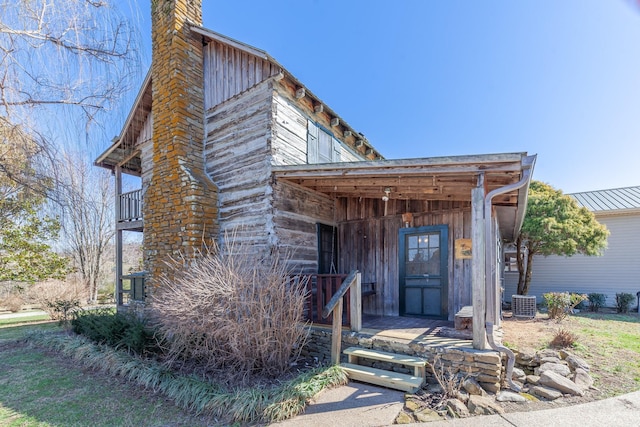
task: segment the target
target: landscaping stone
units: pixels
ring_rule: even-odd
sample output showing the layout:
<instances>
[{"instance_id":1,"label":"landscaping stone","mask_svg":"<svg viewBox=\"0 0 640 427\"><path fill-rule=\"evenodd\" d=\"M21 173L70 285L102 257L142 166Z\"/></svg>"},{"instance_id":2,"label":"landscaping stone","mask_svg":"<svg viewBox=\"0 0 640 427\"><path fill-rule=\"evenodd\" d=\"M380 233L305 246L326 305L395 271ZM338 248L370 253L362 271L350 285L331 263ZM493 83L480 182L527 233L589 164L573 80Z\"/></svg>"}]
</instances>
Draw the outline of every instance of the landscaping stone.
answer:
<instances>
[{"instance_id":1,"label":"landscaping stone","mask_svg":"<svg viewBox=\"0 0 640 427\"><path fill-rule=\"evenodd\" d=\"M471 378L466 378L463 383L462 386L470 395L473 395L486 396L486 392L479 384L475 379Z\"/></svg>"},{"instance_id":2,"label":"landscaping stone","mask_svg":"<svg viewBox=\"0 0 640 427\"><path fill-rule=\"evenodd\" d=\"M559 398L564 395L559 391L545 386L535 386L531 388L530 393L536 396L538 396L548 400L554 400Z\"/></svg>"},{"instance_id":3,"label":"landscaping stone","mask_svg":"<svg viewBox=\"0 0 640 427\"><path fill-rule=\"evenodd\" d=\"M395 421L395 424L410 424L415 422L414 418L411 415L401 411L398 415Z\"/></svg>"},{"instance_id":4,"label":"landscaping stone","mask_svg":"<svg viewBox=\"0 0 640 427\"><path fill-rule=\"evenodd\" d=\"M590 370L590 367L588 363L583 359L577 356L573 355L570 355L565 359L571 369L574 370L581 369L587 372L591 371Z\"/></svg>"},{"instance_id":5,"label":"landscaping stone","mask_svg":"<svg viewBox=\"0 0 640 427\"><path fill-rule=\"evenodd\" d=\"M480 382L478 383L481 387L481 388L485 390L486 392L495 394L495 393L499 392L501 388L499 383Z\"/></svg>"},{"instance_id":6,"label":"landscaping stone","mask_svg":"<svg viewBox=\"0 0 640 427\"><path fill-rule=\"evenodd\" d=\"M526 382L533 385L537 385L540 377L537 375L527 375L526 378Z\"/></svg>"},{"instance_id":7,"label":"landscaping stone","mask_svg":"<svg viewBox=\"0 0 640 427\"><path fill-rule=\"evenodd\" d=\"M426 422L441 421L442 419L439 413L428 408L424 408L422 409L413 413L413 415L417 421L422 422Z\"/></svg>"},{"instance_id":8,"label":"landscaping stone","mask_svg":"<svg viewBox=\"0 0 640 427\"><path fill-rule=\"evenodd\" d=\"M538 376L547 371L552 371L564 377L570 376L571 372L570 368L566 365L557 363L546 362L539 366L534 372Z\"/></svg>"},{"instance_id":9,"label":"landscaping stone","mask_svg":"<svg viewBox=\"0 0 640 427\"><path fill-rule=\"evenodd\" d=\"M517 393L512 392L502 390L504 391L499 392L496 397L496 400L500 402L516 402L520 403L522 402L526 402L526 398Z\"/></svg>"},{"instance_id":10,"label":"landscaping stone","mask_svg":"<svg viewBox=\"0 0 640 427\"><path fill-rule=\"evenodd\" d=\"M488 397L476 395L471 395L467 404L467 409L468 407L470 413L476 415L485 415L500 414L504 413L504 409L493 399Z\"/></svg>"},{"instance_id":11,"label":"landscaping stone","mask_svg":"<svg viewBox=\"0 0 640 427\"><path fill-rule=\"evenodd\" d=\"M520 382L524 382L526 380L526 376L525 372L521 369L514 367L512 371L512 379Z\"/></svg>"},{"instance_id":12,"label":"landscaping stone","mask_svg":"<svg viewBox=\"0 0 640 427\"><path fill-rule=\"evenodd\" d=\"M578 396L583 396L584 392L578 385L569 379L550 370L548 370L543 372L540 376L539 384L544 385L553 388L562 392Z\"/></svg>"},{"instance_id":13,"label":"landscaping stone","mask_svg":"<svg viewBox=\"0 0 640 427\"><path fill-rule=\"evenodd\" d=\"M469 410L465 404L461 400L457 399L447 399L446 406L449 412L453 414L459 418L465 418L470 416Z\"/></svg>"},{"instance_id":14,"label":"landscaping stone","mask_svg":"<svg viewBox=\"0 0 640 427\"><path fill-rule=\"evenodd\" d=\"M574 383L583 390L587 390L593 386L594 382L593 378L589 374L587 371L581 368L576 368L574 373L573 380Z\"/></svg>"}]
</instances>

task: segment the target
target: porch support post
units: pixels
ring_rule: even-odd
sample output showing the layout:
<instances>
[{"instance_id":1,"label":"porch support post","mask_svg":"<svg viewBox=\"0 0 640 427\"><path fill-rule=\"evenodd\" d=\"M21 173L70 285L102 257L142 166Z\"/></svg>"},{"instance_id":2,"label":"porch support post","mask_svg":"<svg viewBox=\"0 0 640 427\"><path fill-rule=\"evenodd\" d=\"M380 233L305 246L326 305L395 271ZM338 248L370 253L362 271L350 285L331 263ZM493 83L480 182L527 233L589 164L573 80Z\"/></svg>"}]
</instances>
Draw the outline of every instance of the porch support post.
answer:
<instances>
[{"instance_id":1,"label":"porch support post","mask_svg":"<svg viewBox=\"0 0 640 427\"><path fill-rule=\"evenodd\" d=\"M122 175L120 166L115 166L114 170L115 176L115 219L116 223L115 244L115 293L114 298L117 307L123 306L122 289L123 259L123 231L118 226L121 214L121 199L120 197L122 193Z\"/></svg>"},{"instance_id":2,"label":"porch support post","mask_svg":"<svg viewBox=\"0 0 640 427\"><path fill-rule=\"evenodd\" d=\"M350 320L351 330L355 332L359 332L362 328L362 301L361 278L361 273L357 273L355 280L352 283L350 287L350 310L351 316Z\"/></svg>"},{"instance_id":3,"label":"porch support post","mask_svg":"<svg viewBox=\"0 0 640 427\"><path fill-rule=\"evenodd\" d=\"M481 173L478 177L477 187L473 189L471 193L472 199L472 275L472 297L473 317L472 321L473 333L473 347L476 349L483 349L487 348L485 327L486 293L485 253L486 235L484 204L485 191L484 186L484 174Z\"/></svg>"}]
</instances>

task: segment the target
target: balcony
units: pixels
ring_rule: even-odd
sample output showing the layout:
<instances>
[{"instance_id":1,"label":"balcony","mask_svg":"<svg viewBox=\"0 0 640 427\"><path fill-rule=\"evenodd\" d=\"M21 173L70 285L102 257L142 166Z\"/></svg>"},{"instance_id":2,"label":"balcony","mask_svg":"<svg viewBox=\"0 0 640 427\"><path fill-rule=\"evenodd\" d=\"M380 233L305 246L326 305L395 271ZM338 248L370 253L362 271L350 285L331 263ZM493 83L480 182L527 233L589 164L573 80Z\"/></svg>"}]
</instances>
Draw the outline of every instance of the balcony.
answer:
<instances>
[{"instance_id":1,"label":"balcony","mask_svg":"<svg viewBox=\"0 0 640 427\"><path fill-rule=\"evenodd\" d=\"M142 189L136 190L120 194L117 200L116 212L117 228L120 230L127 230L142 231L143 225L142 208L143 204L142 193Z\"/></svg>"}]
</instances>

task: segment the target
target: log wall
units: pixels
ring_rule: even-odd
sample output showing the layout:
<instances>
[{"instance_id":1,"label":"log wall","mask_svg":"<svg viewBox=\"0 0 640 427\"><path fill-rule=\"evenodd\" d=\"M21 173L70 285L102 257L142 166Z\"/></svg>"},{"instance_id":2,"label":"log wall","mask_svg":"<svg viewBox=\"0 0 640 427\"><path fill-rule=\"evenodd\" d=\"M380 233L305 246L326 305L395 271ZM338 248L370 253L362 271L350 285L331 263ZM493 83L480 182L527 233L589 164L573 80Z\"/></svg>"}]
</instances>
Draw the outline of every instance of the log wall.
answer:
<instances>
[{"instance_id":1,"label":"log wall","mask_svg":"<svg viewBox=\"0 0 640 427\"><path fill-rule=\"evenodd\" d=\"M270 139L272 81L264 81L238 96L232 98L208 110L205 117L206 135L204 152L206 171L219 188L218 202L220 234L221 238L231 233L238 242L246 242L258 250L265 249L274 244L273 222L272 218L270 174L270 153L267 141Z\"/></svg>"}]
</instances>

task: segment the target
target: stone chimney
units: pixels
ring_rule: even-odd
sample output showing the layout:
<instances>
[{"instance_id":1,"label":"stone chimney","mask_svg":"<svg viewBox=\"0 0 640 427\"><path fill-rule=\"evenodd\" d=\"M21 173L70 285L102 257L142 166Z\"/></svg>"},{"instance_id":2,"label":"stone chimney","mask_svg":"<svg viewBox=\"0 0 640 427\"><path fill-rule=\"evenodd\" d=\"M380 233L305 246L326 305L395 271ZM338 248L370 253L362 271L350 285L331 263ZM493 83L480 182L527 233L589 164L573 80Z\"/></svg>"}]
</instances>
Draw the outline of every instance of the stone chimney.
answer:
<instances>
[{"instance_id":1,"label":"stone chimney","mask_svg":"<svg viewBox=\"0 0 640 427\"><path fill-rule=\"evenodd\" d=\"M147 290L150 294L158 284L157 278L168 270L165 263L169 257L180 253L189 257L217 234L217 189L204 172L204 135L203 50L202 37L192 32L190 28L191 24L202 25L202 0L152 0L152 83L153 147L152 176L145 191L144 210L144 234L145 268L149 273Z\"/></svg>"}]
</instances>

